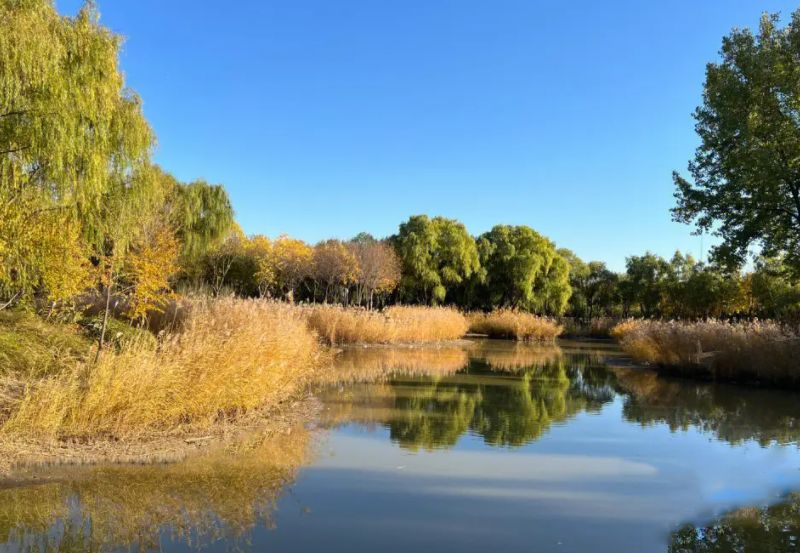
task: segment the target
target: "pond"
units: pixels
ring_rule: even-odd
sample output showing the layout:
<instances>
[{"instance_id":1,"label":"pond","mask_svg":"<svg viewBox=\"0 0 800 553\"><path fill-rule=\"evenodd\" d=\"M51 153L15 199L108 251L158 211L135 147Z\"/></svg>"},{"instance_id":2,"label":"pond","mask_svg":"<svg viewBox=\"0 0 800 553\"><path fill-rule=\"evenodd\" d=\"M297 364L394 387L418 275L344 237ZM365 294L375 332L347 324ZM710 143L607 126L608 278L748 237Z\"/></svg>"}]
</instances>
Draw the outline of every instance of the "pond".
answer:
<instances>
[{"instance_id":1,"label":"pond","mask_svg":"<svg viewBox=\"0 0 800 553\"><path fill-rule=\"evenodd\" d=\"M0 488L0 551L403 551L635 552L782 552L800 549L800 468L800 394L664 378L629 363L611 343L562 341L558 347L532 346L500 341L482 341L436 348L351 348L341 353L329 380L316 394L322 404L316 421L277 436L254 438L233 448L210 452L177 464L156 466L109 466L53 469L39 484Z\"/></svg>"}]
</instances>

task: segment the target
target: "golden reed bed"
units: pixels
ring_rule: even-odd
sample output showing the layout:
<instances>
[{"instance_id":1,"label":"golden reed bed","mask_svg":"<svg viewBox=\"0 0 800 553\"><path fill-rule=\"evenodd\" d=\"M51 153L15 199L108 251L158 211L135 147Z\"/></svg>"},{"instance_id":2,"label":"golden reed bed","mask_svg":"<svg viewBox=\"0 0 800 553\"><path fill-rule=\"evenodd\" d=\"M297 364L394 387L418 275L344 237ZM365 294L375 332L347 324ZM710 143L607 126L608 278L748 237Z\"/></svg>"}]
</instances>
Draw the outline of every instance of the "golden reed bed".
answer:
<instances>
[{"instance_id":1,"label":"golden reed bed","mask_svg":"<svg viewBox=\"0 0 800 553\"><path fill-rule=\"evenodd\" d=\"M464 315L455 309L442 307L395 306L379 311L328 305L316 305L302 308L310 328L314 330L326 343L334 345L347 344L402 344L450 341L460 339L467 332L468 324Z\"/></svg>"},{"instance_id":2,"label":"golden reed bed","mask_svg":"<svg viewBox=\"0 0 800 553\"><path fill-rule=\"evenodd\" d=\"M775 322L763 321L734 323L715 320L694 322L628 320L621 323L612 329L612 336L618 340L622 348L636 360L675 370L688 375L702 375L724 380L755 380L769 383L800 384L800 336L795 332Z\"/></svg>"}]
</instances>

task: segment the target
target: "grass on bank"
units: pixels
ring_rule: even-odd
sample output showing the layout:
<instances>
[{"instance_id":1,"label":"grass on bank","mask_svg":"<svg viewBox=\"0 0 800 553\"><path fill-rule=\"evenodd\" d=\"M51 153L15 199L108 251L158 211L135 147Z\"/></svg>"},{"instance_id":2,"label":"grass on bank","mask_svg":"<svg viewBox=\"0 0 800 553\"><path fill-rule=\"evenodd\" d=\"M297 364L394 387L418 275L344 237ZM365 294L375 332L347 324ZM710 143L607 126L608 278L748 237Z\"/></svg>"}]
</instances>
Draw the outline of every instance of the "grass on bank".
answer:
<instances>
[{"instance_id":1,"label":"grass on bank","mask_svg":"<svg viewBox=\"0 0 800 553\"><path fill-rule=\"evenodd\" d=\"M10 311L0 311L0 374L5 375L11 374L35 377L55 374L85 359L91 347L90 341L73 325L51 324L35 314L22 311Z\"/></svg>"},{"instance_id":2,"label":"grass on bank","mask_svg":"<svg viewBox=\"0 0 800 553\"><path fill-rule=\"evenodd\" d=\"M303 308L309 326L327 343L332 345L353 344L403 344L450 341L462 338L468 329L468 322L462 313L455 309L443 307L395 306L379 311L328 305L316 305Z\"/></svg>"},{"instance_id":3,"label":"grass on bank","mask_svg":"<svg viewBox=\"0 0 800 553\"><path fill-rule=\"evenodd\" d=\"M203 429L221 421L233 419L253 409L274 406L307 384L326 357L317 339L308 329L302 314L288 305L263 301L225 299L198 303L193 307L182 331L168 336L154 349L148 344L129 344L119 352L106 351L97 363L80 361L69 364L56 374L40 378L19 376L22 395L4 407L6 417L0 431L7 435L70 438L107 437L122 439L157 433Z\"/></svg>"},{"instance_id":4,"label":"grass on bank","mask_svg":"<svg viewBox=\"0 0 800 553\"><path fill-rule=\"evenodd\" d=\"M612 328L612 336L618 340L623 349L637 361L649 363L691 376L705 376L722 380L753 380L767 383L800 385L800 335L775 322L761 321L734 323L714 320L698 322L627 320Z\"/></svg>"},{"instance_id":5,"label":"grass on bank","mask_svg":"<svg viewBox=\"0 0 800 553\"><path fill-rule=\"evenodd\" d=\"M512 309L497 309L487 313L470 313L469 318L469 331L478 334L484 334L492 338L501 338L532 342L553 342L563 332L563 327L557 322L551 319Z\"/></svg>"}]
</instances>

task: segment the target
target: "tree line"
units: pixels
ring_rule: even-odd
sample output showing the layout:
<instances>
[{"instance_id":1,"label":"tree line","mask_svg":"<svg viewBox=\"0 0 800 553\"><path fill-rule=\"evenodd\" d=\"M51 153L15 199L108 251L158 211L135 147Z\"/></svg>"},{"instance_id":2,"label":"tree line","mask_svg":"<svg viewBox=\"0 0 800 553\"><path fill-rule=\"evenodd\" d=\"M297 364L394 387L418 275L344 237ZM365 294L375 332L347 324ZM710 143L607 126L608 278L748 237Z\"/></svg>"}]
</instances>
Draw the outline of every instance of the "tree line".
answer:
<instances>
[{"instance_id":1,"label":"tree line","mask_svg":"<svg viewBox=\"0 0 800 553\"><path fill-rule=\"evenodd\" d=\"M800 242L800 125L789 68L800 66L791 54L800 16L796 13L787 29L777 29L775 17L764 16L759 36L738 30L723 42L723 62L709 65L704 103L696 114L702 144L690 169L694 184L676 175L678 205L674 217L712 230L717 223L722 242L707 265L678 252L669 261L650 253L628 257L624 273L614 273L601 261L585 262L527 226L500 225L473 237L459 220L413 215L391 236L379 240L365 233L348 240L326 240L314 245L289 237L246 236L237 225L225 188L201 180L182 183L153 163L154 135L143 114L140 97L126 87L118 63L120 39L101 25L94 3L87 3L75 17L60 16L49 0L0 0L0 309L23 303L51 312L72 306L76 298L89 293L102 298L106 308L123 298L127 317L142 322L179 289L203 287L215 296L229 291L244 296L377 307L391 303L444 304L470 309L509 307L546 315L570 315L587 321L599 316L681 317L736 316L796 317L800 309L797 246ZM741 271L746 251L756 242L764 246L751 271Z\"/></svg>"}]
</instances>

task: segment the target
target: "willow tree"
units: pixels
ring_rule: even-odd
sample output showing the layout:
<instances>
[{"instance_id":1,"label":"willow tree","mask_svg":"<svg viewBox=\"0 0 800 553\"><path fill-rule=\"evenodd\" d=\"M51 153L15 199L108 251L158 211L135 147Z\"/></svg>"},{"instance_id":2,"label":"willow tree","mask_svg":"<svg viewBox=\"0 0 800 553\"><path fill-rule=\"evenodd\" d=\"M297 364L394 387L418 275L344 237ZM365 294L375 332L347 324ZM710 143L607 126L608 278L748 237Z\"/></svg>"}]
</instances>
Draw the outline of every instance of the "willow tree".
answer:
<instances>
[{"instance_id":1,"label":"willow tree","mask_svg":"<svg viewBox=\"0 0 800 553\"><path fill-rule=\"evenodd\" d=\"M445 301L448 289L461 284L481 269L475 241L463 224L458 221L441 217L430 218L424 214L410 217L408 221L400 225L398 235L393 238L394 244L402 265L402 276L400 285L404 297L409 300L435 304Z\"/></svg>"},{"instance_id":2,"label":"willow tree","mask_svg":"<svg viewBox=\"0 0 800 553\"><path fill-rule=\"evenodd\" d=\"M481 264L486 273L484 288L487 302L491 306L499 305L555 314L563 314L572 291L569 282L569 263L557 251L552 242L527 226L497 225L478 239L478 247L481 257Z\"/></svg>"},{"instance_id":3,"label":"willow tree","mask_svg":"<svg viewBox=\"0 0 800 553\"><path fill-rule=\"evenodd\" d=\"M198 180L185 184L180 183L170 176L162 177L172 181L170 202L171 206L171 218L181 245L181 263L188 274L196 276L199 263L203 256L221 244L228 234L234 224L234 215L231 203L226 191L221 185L212 185L203 180Z\"/></svg>"},{"instance_id":4,"label":"willow tree","mask_svg":"<svg viewBox=\"0 0 800 553\"><path fill-rule=\"evenodd\" d=\"M0 291L7 298L28 296L42 290L50 296L75 292L88 273L81 268L86 259L113 256L126 248L138 226L133 223L138 201L149 203L147 174L153 136L143 116L138 96L126 89L118 64L119 38L99 24L97 10L88 2L74 18L61 17L49 0L1 0L0 5ZM64 262L70 269L53 274L52 268Z\"/></svg>"}]
</instances>

